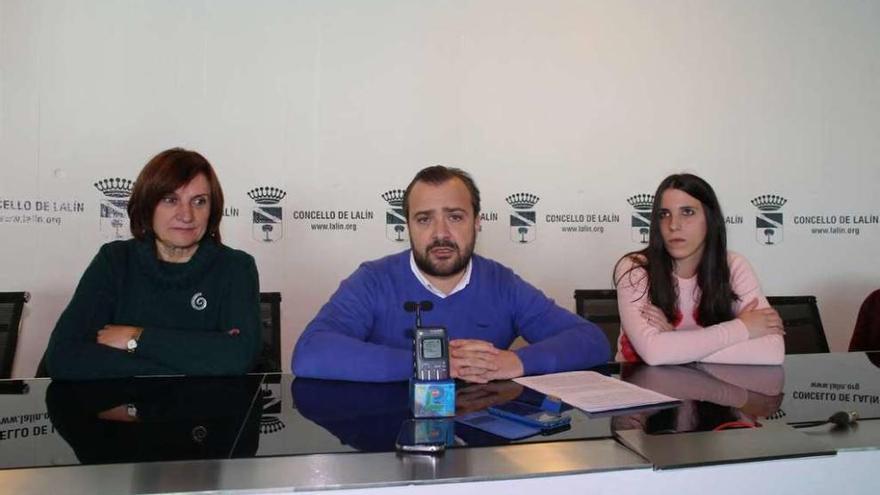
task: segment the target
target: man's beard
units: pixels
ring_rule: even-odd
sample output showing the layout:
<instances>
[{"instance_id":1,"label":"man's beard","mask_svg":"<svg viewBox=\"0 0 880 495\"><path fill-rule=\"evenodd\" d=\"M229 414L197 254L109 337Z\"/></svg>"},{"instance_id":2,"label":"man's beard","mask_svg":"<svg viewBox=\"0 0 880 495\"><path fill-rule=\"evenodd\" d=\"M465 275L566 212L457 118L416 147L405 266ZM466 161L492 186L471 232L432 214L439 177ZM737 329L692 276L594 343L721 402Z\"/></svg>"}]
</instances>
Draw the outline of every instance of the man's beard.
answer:
<instances>
[{"instance_id":1,"label":"man's beard","mask_svg":"<svg viewBox=\"0 0 880 495\"><path fill-rule=\"evenodd\" d=\"M443 277L453 275L464 271L471 259L475 243L475 239L463 252L457 244L449 240L437 240L427 246L424 252L419 252L411 245L414 259L417 266L422 272L430 276L439 277ZM429 253L431 249L441 247L454 249L458 256L454 263L445 267L438 266L431 261Z\"/></svg>"}]
</instances>

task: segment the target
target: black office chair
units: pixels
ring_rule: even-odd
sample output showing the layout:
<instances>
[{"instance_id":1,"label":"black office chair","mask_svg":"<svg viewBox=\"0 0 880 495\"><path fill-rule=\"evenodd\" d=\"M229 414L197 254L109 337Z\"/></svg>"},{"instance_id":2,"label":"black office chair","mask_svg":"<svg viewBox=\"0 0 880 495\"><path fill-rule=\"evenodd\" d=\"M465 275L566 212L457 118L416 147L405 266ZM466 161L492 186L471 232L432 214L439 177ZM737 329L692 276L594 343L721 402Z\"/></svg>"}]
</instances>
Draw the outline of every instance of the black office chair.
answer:
<instances>
[{"instance_id":1,"label":"black office chair","mask_svg":"<svg viewBox=\"0 0 880 495\"><path fill-rule=\"evenodd\" d=\"M602 329L608 339L611 346L612 352L616 352L617 343L620 332L620 319L617 302L616 290L587 290L579 289L574 292L576 307L576 313L594 323Z\"/></svg>"},{"instance_id":2,"label":"black office chair","mask_svg":"<svg viewBox=\"0 0 880 495\"><path fill-rule=\"evenodd\" d=\"M848 348L849 352L862 351L880 351L880 288L869 294L862 304L860 308L852 336Z\"/></svg>"},{"instance_id":3,"label":"black office chair","mask_svg":"<svg viewBox=\"0 0 880 495\"><path fill-rule=\"evenodd\" d=\"M784 340L786 354L797 354L826 353L830 352L819 313L815 296L771 296L767 297L769 303L779 314L783 321L785 332Z\"/></svg>"},{"instance_id":4,"label":"black office chair","mask_svg":"<svg viewBox=\"0 0 880 495\"><path fill-rule=\"evenodd\" d=\"M254 372L262 373L281 372L281 360L280 305L282 298L279 292L260 293L262 349Z\"/></svg>"},{"instance_id":5,"label":"black office chair","mask_svg":"<svg viewBox=\"0 0 880 495\"><path fill-rule=\"evenodd\" d=\"M14 361L19 333L21 320L24 304L30 300L30 294L26 292L0 292L0 378L10 378Z\"/></svg>"}]
</instances>

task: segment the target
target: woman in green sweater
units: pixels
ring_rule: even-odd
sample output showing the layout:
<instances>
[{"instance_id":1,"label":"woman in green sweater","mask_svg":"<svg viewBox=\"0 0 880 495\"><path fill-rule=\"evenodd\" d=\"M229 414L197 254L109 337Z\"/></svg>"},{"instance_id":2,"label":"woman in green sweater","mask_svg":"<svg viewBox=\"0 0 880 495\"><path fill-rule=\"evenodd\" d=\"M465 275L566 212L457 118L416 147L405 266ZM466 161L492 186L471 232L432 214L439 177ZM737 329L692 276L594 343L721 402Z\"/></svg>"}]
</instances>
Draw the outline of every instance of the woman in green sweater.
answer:
<instances>
[{"instance_id":1,"label":"woman in green sweater","mask_svg":"<svg viewBox=\"0 0 880 495\"><path fill-rule=\"evenodd\" d=\"M132 239L105 244L88 266L68 306L62 314L52 334L46 353L47 372L54 379L83 380L161 374L213 375L236 375L251 371L260 349L258 272L251 255L222 245L219 228L223 210L223 192L209 161L196 152L176 148L161 152L146 165L136 180L128 206Z\"/></svg>"}]
</instances>

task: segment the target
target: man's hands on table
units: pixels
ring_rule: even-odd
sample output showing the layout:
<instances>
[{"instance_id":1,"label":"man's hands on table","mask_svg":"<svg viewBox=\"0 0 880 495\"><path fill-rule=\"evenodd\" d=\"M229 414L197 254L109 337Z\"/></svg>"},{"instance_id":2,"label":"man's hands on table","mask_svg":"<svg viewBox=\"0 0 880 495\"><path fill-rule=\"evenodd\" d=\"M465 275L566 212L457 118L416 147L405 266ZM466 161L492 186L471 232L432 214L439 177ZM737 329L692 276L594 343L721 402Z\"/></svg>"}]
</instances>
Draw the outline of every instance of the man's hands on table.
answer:
<instances>
[{"instance_id":1,"label":"man's hands on table","mask_svg":"<svg viewBox=\"0 0 880 495\"><path fill-rule=\"evenodd\" d=\"M523 364L517 355L512 351L497 349L490 342L474 339L456 339L449 342L451 377L473 383L487 383L494 380L504 380L522 376L524 372Z\"/></svg>"}]
</instances>

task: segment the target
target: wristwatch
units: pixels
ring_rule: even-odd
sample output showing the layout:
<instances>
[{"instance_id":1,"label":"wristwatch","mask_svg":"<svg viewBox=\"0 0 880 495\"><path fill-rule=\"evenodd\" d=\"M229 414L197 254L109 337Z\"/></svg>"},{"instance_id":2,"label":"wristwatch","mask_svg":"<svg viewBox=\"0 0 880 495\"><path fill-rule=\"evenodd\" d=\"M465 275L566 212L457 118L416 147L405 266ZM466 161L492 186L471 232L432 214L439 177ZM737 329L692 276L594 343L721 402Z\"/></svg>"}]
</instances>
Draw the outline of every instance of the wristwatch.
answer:
<instances>
[{"instance_id":1,"label":"wristwatch","mask_svg":"<svg viewBox=\"0 0 880 495\"><path fill-rule=\"evenodd\" d=\"M138 328L137 331L133 337L126 342L126 348L128 353L134 353L138 346L138 340L143 330L142 328Z\"/></svg>"}]
</instances>

